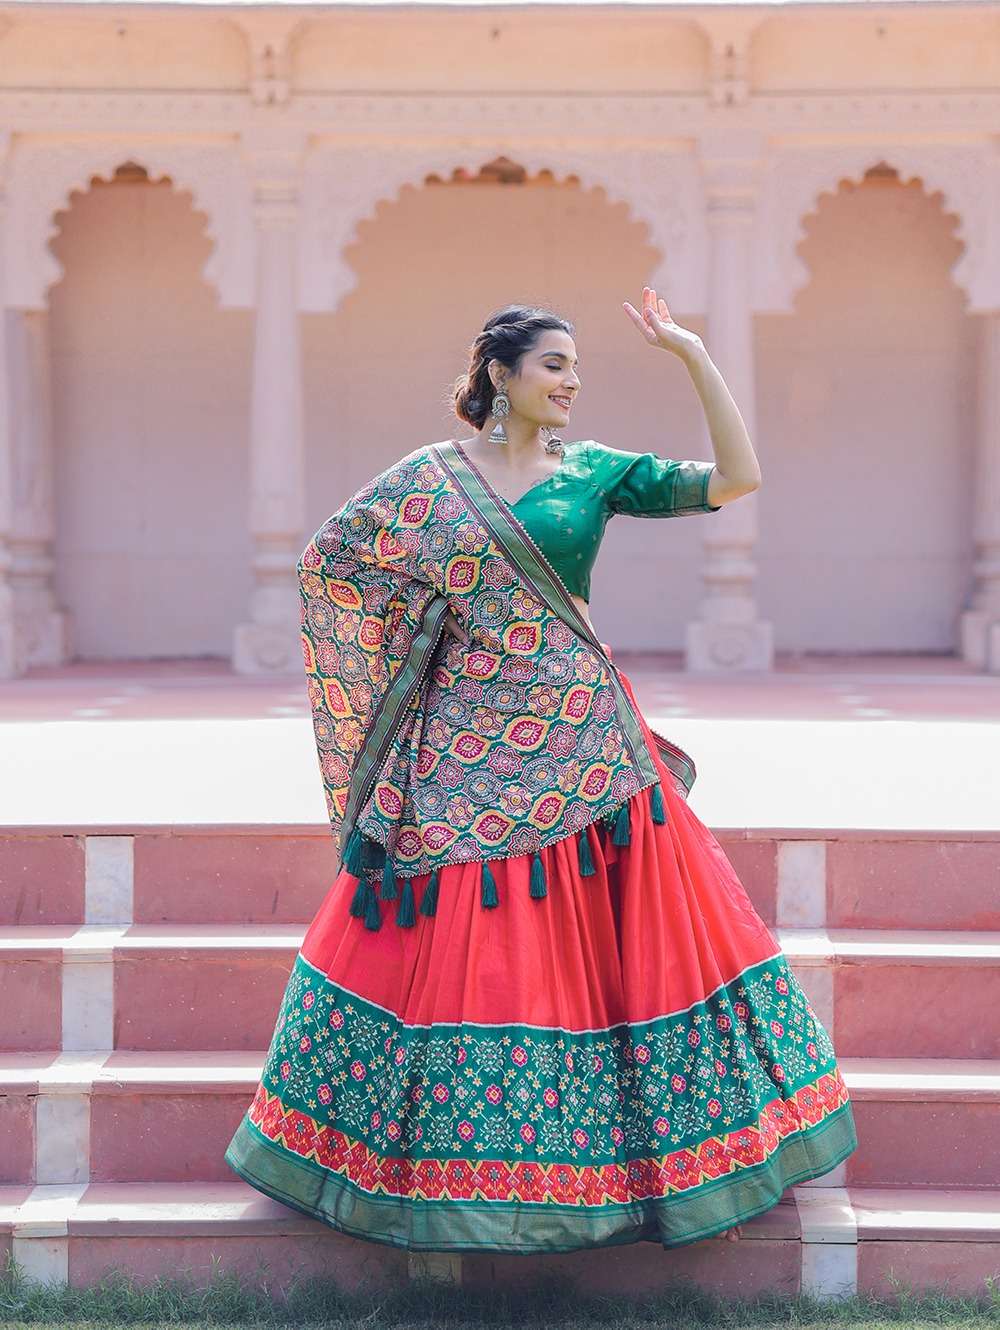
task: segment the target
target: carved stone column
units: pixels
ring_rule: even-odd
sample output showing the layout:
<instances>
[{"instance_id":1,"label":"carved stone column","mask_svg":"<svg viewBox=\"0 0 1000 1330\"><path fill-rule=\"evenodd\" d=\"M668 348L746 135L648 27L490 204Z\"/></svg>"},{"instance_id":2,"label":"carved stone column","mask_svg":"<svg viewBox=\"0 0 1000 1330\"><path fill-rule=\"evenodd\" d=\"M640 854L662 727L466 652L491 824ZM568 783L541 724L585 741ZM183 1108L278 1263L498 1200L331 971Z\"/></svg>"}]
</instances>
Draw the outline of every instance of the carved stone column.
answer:
<instances>
[{"instance_id":1,"label":"carved stone column","mask_svg":"<svg viewBox=\"0 0 1000 1330\"><path fill-rule=\"evenodd\" d=\"M960 615L961 655L967 662L990 673L1000 673L1000 311L988 311L980 317L978 335L977 412L973 526L974 560L973 570L974 582L968 608Z\"/></svg>"},{"instance_id":2,"label":"carved stone column","mask_svg":"<svg viewBox=\"0 0 1000 1330\"><path fill-rule=\"evenodd\" d=\"M7 323L8 357L11 390L10 401L11 457L13 504L11 535L11 580L19 648L27 664L62 664L71 657L69 616L58 606L53 580L55 565L55 516L49 316L47 310L10 310Z\"/></svg>"},{"instance_id":3,"label":"carved stone column","mask_svg":"<svg viewBox=\"0 0 1000 1330\"><path fill-rule=\"evenodd\" d=\"M4 168L9 146L9 136L0 134L0 678L11 678L25 671L25 659L19 645L15 628L14 601L10 575L12 562L10 543L12 523L13 474L12 380L7 347L7 303L5 277L7 241L7 218Z\"/></svg>"},{"instance_id":4,"label":"carved stone column","mask_svg":"<svg viewBox=\"0 0 1000 1330\"><path fill-rule=\"evenodd\" d=\"M302 141L282 133L253 132L245 141L254 181L253 204L257 245L255 330L250 435L250 528L254 543L250 620L236 628L233 665L239 673L296 672L301 669L298 591L295 566L302 547L305 516L305 462L302 370L296 274L299 193Z\"/></svg>"},{"instance_id":5,"label":"carved stone column","mask_svg":"<svg viewBox=\"0 0 1000 1330\"><path fill-rule=\"evenodd\" d=\"M706 347L730 388L755 444L755 386L751 286L754 258L751 242L760 144L730 131L703 136L700 144L704 168L710 252L709 260ZM757 532L757 493L744 496L703 523L705 596L699 618L686 626L686 669L698 672L728 672L742 670L770 670L773 666L773 625L759 617L754 588L756 567L753 556Z\"/></svg>"}]
</instances>

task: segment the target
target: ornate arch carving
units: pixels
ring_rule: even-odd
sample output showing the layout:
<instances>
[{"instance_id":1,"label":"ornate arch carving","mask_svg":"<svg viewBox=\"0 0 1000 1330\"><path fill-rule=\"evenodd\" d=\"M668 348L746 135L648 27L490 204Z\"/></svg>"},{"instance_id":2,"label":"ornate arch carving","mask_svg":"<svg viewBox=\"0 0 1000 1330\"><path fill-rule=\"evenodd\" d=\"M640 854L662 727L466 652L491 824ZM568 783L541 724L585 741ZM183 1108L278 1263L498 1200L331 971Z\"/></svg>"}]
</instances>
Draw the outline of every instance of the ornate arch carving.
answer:
<instances>
[{"instance_id":1,"label":"ornate arch carving","mask_svg":"<svg viewBox=\"0 0 1000 1330\"><path fill-rule=\"evenodd\" d=\"M809 281L809 271L796 249L805 236L804 220L816 210L820 194L835 188L841 179L860 181L868 169L883 160L896 169L904 182L919 177L928 193L942 192L945 209L958 215L957 236L966 245L951 271L952 278L968 297L970 313L1000 308L1000 241L994 219L1000 202L1000 155L994 142L945 144L913 142L886 142L780 148L768 159L761 190L756 251L763 260L755 272L755 309L791 313L795 292Z\"/></svg>"},{"instance_id":2,"label":"ornate arch carving","mask_svg":"<svg viewBox=\"0 0 1000 1330\"><path fill-rule=\"evenodd\" d=\"M334 311L344 296L356 287L356 278L344 256L345 248L356 239L357 222L372 215L380 198L396 198L406 183L420 182L433 173L446 176L459 167L474 175L486 160L504 153L533 175L544 168L553 169L560 179L576 176L584 188L603 187L610 197L626 202L633 216L647 223L651 242L661 250L663 257L649 283L669 293L671 304L680 311L703 308L707 253L703 226L704 204L696 160L688 143L629 148L614 143L591 147L548 141L542 146L442 144L427 147L408 145L318 145L308 156L304 175L301 224L300 308L313 312Z\"/></svg>"},{"instance_id":3,"label":"ornate arch carving","mask_svg":"<svg viewBox=\"0 0 1000 1330\"><path fill-rule=\"evenodd\" d=\"M201 276L217 291L222 307L248 307L254 304L253 271L253 224L250 183L234 142L209 144L173 143L144 137L120 137L74 141L32 139L16 140L8 162L6 248L7 304L14 308L45 309L49 287L63 272L47 243L56 232L55 213L68 207L73 191L88 189L93 176L111 179L117 167L130 160L143 166L152 180L168 176L176 189L191 193L193 207L206 215L206 232L213 244Z\"/></svg>"}]
</instances>

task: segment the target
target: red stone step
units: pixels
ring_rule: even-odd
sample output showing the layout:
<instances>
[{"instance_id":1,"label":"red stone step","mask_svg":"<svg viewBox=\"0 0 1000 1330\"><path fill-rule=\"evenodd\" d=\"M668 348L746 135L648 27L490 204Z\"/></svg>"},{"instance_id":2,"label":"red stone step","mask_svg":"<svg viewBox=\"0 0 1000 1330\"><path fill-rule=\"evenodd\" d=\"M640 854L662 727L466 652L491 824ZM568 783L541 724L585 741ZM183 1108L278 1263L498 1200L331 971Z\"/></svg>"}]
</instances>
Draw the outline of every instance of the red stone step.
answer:
<instances>
[{"instance_id":1,"label":"red stone step","mask_svg":"<svg viewBox=\"0 0 1000 1330\"><path fill-rule=\"evenodd\" d=\"M265 1053L218 1051L205 1052L25 1053L0 1058L0 1182L58 1182L228 1181L234 1176L222 1156L257 1086ZM842 1058L841 1065L853 1102L860 1146L846 1162L846 1181L866 1185L992 1186L1000 1179L1000 1063L988 1061Z\"/></svg>"},{"instance_id":2,"label":"red stone step","mask_svg":"<svg viewBox=\"0 0 1000 1330\"><path fill-rule=\"evenodd\" d=\"M10 1015L0 1028L0 1048L25 1051L51 1047L168 1050L258 1049L270 1043L281 996L306 928L302 926L134 925L0 928L0 974ZM960 932L778 929L777 937L818 1014L832 1034L840 1057L1000 1057L1000 934Z\"/></svg>"},{"instance_id":3,"label":"red stone step","mask_svg":"<svg viewBox=\"0 0 1000 1330\"><path fill-rule=\"evenodd\" d=\"M151 827L126 825L119 827L6 827L0 837L0 926L102 922L161 924L308 924L337 874L339 863L327 825L308 824L270 827L232 824ZM770 924L843 928L1000 930L1000 832L774 828L713 828L760 915ZM105 852L120 855L128 914L87 913L88 891L101 910Z\"/></svg>"},{"instance_id":4,"label":"red stone step","mask_svg":"<svg viewBox=\"0 0 1000 1330\"><path fill-rule=\"evenodd\" d=\"M426 1261L440 1273L446 1269L461 1287L509 1289L548 1270L560 1270L582 1291L629 1295L674 1287L681 1276L696 1287L732 1296L803 1291L828 1297L860 1292L892 1295L897 1277L917 1291L945 1286L951 1293L986 1296L986 1281L1000 1266L1000 1193L996 1190L795 1187L770 1211L747 1223L740 1242L711 1239L665 1254L659 1244L645 1242L605 1249L597 1260L592 1250L538 1256L500 1253L428 1254ZM238 1272L248 1287L286 1288L293 1274L329 1276L348 1289L399 1287L420 1264L419 1254L349 1236L264 1197L238 1180L230 1183L98 1183L74 1187L0 1188L0 1252L9 1248L28 1276L85 1288L115 1268L126 1268L140 1284L167 1274L185 1276L203 1288L216 1270Z\"/></svg>"}]
</instances>

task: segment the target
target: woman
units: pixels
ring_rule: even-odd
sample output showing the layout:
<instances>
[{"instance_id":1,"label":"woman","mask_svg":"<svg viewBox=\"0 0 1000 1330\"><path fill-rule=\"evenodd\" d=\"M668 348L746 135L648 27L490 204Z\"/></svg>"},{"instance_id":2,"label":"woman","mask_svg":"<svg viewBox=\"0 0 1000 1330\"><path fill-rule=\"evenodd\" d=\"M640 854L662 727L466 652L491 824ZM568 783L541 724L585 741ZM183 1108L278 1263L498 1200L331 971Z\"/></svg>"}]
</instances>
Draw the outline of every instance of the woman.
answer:
<instances>
[{"instance_id":1,"label":"woman","mask_svg":"<svg viewBox=\"0 0 1000 1330\"><path fill-rule=\"evenodd\" d=\"M760 470L738 410L698 337L674 324L665 303L645 287L642 312L624 308L650 345L682 357L706 410L717 461L677 461L556 437L580 386L571 324L542 309L510 305L487 321L455 390L455 412L478 430L474 437L418 447L359 491L321 527L299 558L303 644L319 762L341 869L306 934L283 998L260 1084L225 1154L231 1167L254 1187L348 1234L412 1250L555 1252L649 1240L670 1248L722 1233L737 1238L741 1221L771 1207L790 1184L826 1173L856 1147L850 1104L827 1036L717 841L686 803L696 770L687 753L650 729L623 672L588 618L589 575L606 522L616 512L651 518L712 511L759 486Z\"/></svg>"}]
</instances>

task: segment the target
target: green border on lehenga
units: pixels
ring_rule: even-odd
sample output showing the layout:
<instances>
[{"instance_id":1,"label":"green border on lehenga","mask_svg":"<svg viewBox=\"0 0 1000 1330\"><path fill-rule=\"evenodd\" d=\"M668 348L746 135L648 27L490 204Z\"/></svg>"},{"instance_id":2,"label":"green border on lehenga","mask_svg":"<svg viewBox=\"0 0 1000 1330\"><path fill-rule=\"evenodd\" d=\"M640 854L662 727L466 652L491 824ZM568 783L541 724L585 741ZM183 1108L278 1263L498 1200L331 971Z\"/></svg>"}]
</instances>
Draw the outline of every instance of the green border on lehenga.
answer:
<instances>
[{"instance_id":1,"label":"green border on lehenga","mask_svg":"<svg viewBox=\"0 0 1000 1330\"><path fill-rule=\"evenodd\" d=\"M602 1030L471 1022L405 1024L392 1012L336 984L300 954L288 984L257 1091L226 1152L226 1161L254 1187L337 1228L389 1244L434 1250L562 1251L648 1239L679 1247L770 1208L788 1185L828 1172L857 1146L852 1108L828 1037L779 951L755 963L682 1010ZM592 1114L613 1113L616 1085L638 1111L625 1122ZM487 1086L505 1087L487 1106L460 1093L462 1086ZM563 1100L578 1075L599 1077L572 1108ZM489 1119L507 1122L512 1109L521 1129L507 1140L489 1130ZM602 1083L613 1096L602 1109Z\"/></svg>"},{"instance_id":2,"label":"green border on lehenga","mask_svg":"<svg viewBox=\"0 0 1000 1330\"><path fill-rule=\"evenodd\" d=\"M585 1248L623 1245L643 1240L659 1242L665 1249L689 1245L771 1209L788 1187L830 1171L856 1148L857 1140L849 1101L809 1130L785 1138L765 1161L683 1192L626 1203L606 1203L598 1207L532 1202L437 1201L368 1193L319 1165L270 1142L244 1116L224 1158L240 1177L265 1194L349 1235L405 1249L460 1252L557 1253Z\"/></svg>"}]
</instances>

